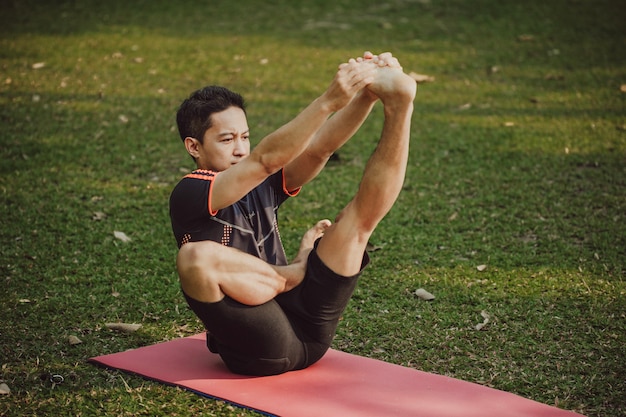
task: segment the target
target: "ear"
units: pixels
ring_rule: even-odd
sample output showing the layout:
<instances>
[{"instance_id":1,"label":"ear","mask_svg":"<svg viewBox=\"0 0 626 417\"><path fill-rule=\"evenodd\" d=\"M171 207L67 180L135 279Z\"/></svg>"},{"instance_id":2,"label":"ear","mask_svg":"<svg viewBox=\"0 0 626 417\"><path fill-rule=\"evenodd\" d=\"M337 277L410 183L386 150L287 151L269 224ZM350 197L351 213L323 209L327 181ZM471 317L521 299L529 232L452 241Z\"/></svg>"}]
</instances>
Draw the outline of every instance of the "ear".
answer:
<instances>
[{"instance_id":1,"label":"ear","mask_svg":"<svg viewBox=\"0 0 626 417\"><path fill-rule=\"evenodd\" d=\"M187 151L195 160L199 157L199 151L200 143L197 139L190 137L186 137L184 141L184 144Z\"/></svg>"}]
</instances>

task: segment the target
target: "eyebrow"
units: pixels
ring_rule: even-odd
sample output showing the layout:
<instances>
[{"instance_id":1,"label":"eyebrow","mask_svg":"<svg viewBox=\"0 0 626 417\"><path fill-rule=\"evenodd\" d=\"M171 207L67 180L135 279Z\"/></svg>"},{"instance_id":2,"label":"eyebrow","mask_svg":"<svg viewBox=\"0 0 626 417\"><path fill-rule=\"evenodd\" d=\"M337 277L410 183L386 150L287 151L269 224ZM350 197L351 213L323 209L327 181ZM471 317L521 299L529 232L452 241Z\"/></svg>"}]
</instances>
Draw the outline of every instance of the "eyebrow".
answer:
<instances>
[{"instance_id":1,"label":"eyebrow","mask_svg":"<svg viewBox=\"0 0 626 417\"><path fill-rule=\"evenodd\" d=\"M218 137L223 137L233 135L237 132L230 131L226 131L228 132L223 132L219 134L218 133ZM241 133L241 135L248 134L249 134L250 130L249 129Z\"/></svg>"}]
</instances>

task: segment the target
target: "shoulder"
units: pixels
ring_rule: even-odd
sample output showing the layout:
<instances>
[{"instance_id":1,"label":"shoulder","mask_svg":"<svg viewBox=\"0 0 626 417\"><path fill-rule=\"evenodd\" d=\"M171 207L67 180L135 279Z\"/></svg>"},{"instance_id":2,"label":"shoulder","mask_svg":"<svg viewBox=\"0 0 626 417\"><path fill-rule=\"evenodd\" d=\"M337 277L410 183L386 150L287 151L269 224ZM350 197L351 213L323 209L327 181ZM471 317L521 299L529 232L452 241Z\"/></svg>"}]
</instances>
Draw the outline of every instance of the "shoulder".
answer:
<instances>
[{"instance_id":1,"label":"shoulder","mask_svg":"<svg viewBox=\"0 0 626 417\"><path fill-rule=\"evenodd\" d=\"M197 194L204 195L210 190L211 185L217 174L216 172L204 170L195 170L182 178L174 188L170 196L170 200L171 202L175 201L186 200L197 198Z\"/></svg>"},{"instance_id":2,"label":"shoulder","mask_svg":"<svg viewBox=\"0 0 626 417\"><path fill-rule=\"evenodd\" d=\"M198 186L203 186L210 185L218 174L217 172L206 170L195 170L188 174L183 177L176 186L175 189L183 187L184 188Z\"/></svg>"}]
</instances>

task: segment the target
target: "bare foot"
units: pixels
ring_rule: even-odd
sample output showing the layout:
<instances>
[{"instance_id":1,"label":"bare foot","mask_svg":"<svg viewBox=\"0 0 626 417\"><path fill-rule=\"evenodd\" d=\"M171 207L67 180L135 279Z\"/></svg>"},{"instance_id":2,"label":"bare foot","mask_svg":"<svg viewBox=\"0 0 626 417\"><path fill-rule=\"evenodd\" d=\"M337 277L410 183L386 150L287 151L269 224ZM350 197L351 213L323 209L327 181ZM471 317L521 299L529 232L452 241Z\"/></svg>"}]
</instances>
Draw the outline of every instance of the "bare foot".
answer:
<instances>
[{"instance_id":1,"label":"bare foot","mask_svg":"<svg viewBox=\"0 0 626 417\"><path fill-rule=\"evenodd\" d=\"M388 104L392 102L408 103L413 101L415 97L417 88L416 82L409 76L400 69L402 68L385 66L378 68L375 80L367 88L373 93L380 98L384 104Z\"/></svg>"},{"instance_id":2,"label":"bare foot","mask_svg":"<svg viewBox=\"0 0 626 417\"><path fill-rule=\"evenodd\" d=\"M290 265L282 267L280 273L286 280L285 291L288 291L294 288L302 282L306 271L308 256L314 246L315 241L319 238L323 236L325 231L331 224L330 220L325 219L320 221L306 232L303 236L298 253Z\"/></svg>"},{"instance_id":3,"label":"bare foot","mask_svg":"<svg viewBox=\"0 0 626 417\"><path fill-rule=\"evenodd\" d=\"M304 234L301 242L298 255L297 254L296 259L300 258L301 253L306 252L305 260L307 255L313 247L316 240L324 235L324 232L331 226L331 222L327 219L323 219L318 222Z\"/></svg>"}]
</instances>

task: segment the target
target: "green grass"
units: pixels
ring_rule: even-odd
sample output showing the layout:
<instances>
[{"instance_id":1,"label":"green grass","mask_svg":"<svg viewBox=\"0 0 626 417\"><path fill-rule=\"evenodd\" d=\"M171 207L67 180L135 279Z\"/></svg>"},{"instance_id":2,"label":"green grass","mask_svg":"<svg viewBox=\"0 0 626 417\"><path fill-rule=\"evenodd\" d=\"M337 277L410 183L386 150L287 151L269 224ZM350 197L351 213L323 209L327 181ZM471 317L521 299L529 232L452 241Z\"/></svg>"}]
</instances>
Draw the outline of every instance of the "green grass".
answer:
<instances>
[{"instance_id":1,"label":"green grass","mask_svg":"<svg viewBox=\"0 0 626 417\"><path fill-rule=\"evenodd\" d=\"M625 415L626 335L626 93L619 90L626 82L626 10L618 0L493 1L429 0L274 2L67 1L53 6L44 1L0 1L0 196L1 200L0 377L12 390L0 399L1 415L256 415L252 413L123 373L106 371L85 362L89 357L134 348L200 332L201 328L179 293L174 267L176 250L168 220L167 197L183 171L193 168L174 131L174 110L192 90L213 82L243 93L249 103L250 125L257 140L284 123L326 88L338 63L365 50L392 50L407 70L435 76L436 82L420 86L412 131L413 142L404 193L372 238L378 250L342 320L334 346L346 351L494 387L594 417ZM382 127L379 106L357 137L338 153L342 158L282 209L282 232L288 252L294 253L300 235L319 218L333 217L356 189L359 175ZM132 334L112 333L103 324L117 321L142 323L142 329ZM420 301L413 292L422 286L438 297L431 303ZM482 331L475 331L485 310L491 320ZM133 239L127 245L113 237L117 229ZM65 376L62 385L50 383L52 373ZM70 346L68 336L77 335L83 343Z\"/></svg>"}]
</instances>

